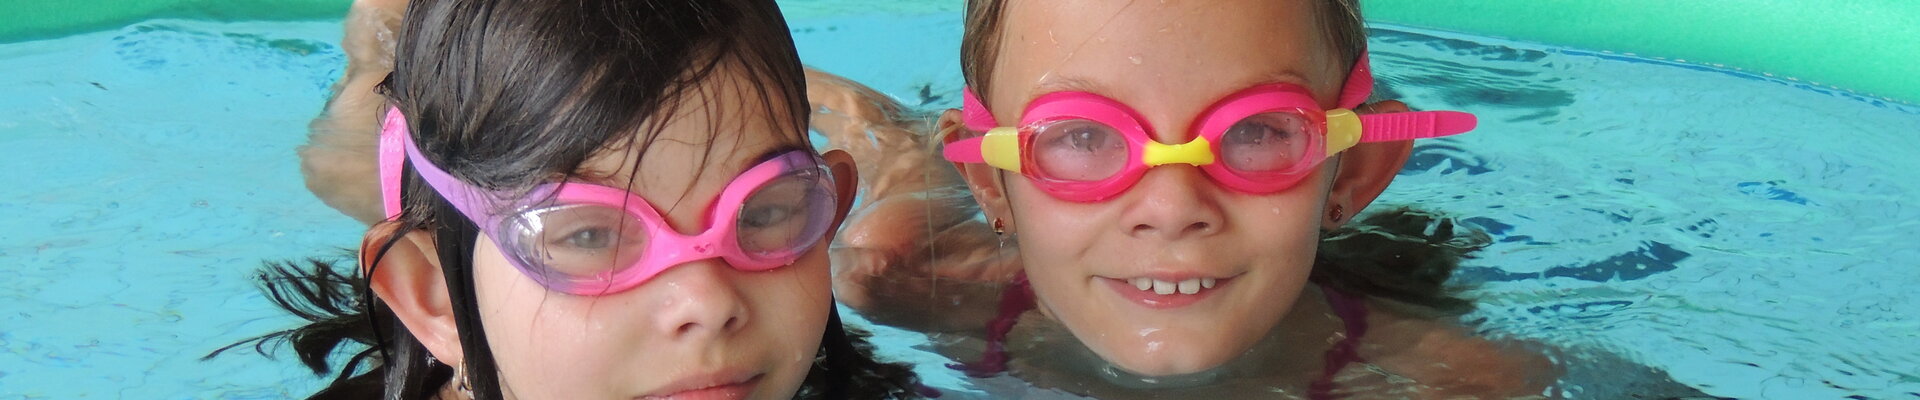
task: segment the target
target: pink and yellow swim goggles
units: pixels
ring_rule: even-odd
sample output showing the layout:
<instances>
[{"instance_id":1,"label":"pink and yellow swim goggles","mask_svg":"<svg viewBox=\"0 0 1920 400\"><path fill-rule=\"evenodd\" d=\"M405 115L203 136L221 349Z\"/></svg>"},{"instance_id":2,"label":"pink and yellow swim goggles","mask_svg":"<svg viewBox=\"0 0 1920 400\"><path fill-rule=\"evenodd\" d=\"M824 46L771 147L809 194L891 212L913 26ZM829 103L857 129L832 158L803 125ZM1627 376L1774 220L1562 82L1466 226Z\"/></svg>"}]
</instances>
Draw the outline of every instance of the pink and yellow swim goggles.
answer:
<instances>
[{"instance_id":1,"label":"pink and yellow swim goggles","mask_svg":"<svg viewBox=\"0 0 1920 400\"><path fill-rule=\"evenodd\" d=\"M707 212L705 231L691 236L677 233L645 199L624 189L573 182L543 184L519 197L478 188L455 178L428 161L411 140L405 119L396 108L389 111L381 134L380 155L383 202L389 219L399 216L402 159L411 162L416 173L492 240L516 269L549 290L577 295L605 295L634 288L674 266L719 257L739 271L766 271L791 264L822 240L835 216L837 204L833 178L822 159L807 149L780 153L746 170L724 188Z\"/></svg>"},{"instance_id":2,"label":"pink and yellow swim goggles","mask_svg":"<svg viewBox=\"0 0 1920 400\"><path fill-rule=\"evenodd\" d=\"M1372 77L1364 54L1349 75L1338 102L1340 109L1323 110L1304 87L1290 84L1263 84L1228 95L1204 111L1194 123L1195 138L1184 144L1165 144L1152 139L1152 128L1128 106L1097 94L1073 91L1052 92L1031 100L1016 127L1000 127L978 97L967 89L963 109L966 128L986 135L947 143L944 158L957 163L982 163L1026 175L1038 188L1059 199L1078 202L1099 202L1121 194L1139 180L1150 167L1183 163L1201 168L1215 183L1239 192L1266 195L1291 188L1327 158L1362 142L1398 141L1445 136L1467 132L1477 124L1474 115L1450 110L1359 115L1350 109L1363 103L1373 88Z\"/></svg>"}]
</instances>

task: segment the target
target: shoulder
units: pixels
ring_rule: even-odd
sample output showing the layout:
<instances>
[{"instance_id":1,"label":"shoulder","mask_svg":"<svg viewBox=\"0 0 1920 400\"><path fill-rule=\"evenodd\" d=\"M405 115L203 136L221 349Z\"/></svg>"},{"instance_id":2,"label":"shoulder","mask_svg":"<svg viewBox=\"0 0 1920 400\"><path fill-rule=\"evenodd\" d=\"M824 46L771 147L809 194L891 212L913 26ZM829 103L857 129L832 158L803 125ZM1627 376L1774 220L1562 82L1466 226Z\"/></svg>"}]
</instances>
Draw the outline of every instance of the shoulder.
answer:
<instances>
[{"instance_id":1,"label":"shoulder","mask_svg":"<svg viewBox=\"0 0 1920 400\"><path fill-rule=\"evenodd\" d=\"M1549 347L1535 342L1483 338L1451 320L1420 316L1400 311L1388 302L1368 300L1367 305L1374 310L1368 317L1370 329L1362 354L1370 361L1396 374L1410 378L1447 395L1510 396L1537 395L1557 381L1561 368L1553 363Z\"/></svg>"}]
</instances>

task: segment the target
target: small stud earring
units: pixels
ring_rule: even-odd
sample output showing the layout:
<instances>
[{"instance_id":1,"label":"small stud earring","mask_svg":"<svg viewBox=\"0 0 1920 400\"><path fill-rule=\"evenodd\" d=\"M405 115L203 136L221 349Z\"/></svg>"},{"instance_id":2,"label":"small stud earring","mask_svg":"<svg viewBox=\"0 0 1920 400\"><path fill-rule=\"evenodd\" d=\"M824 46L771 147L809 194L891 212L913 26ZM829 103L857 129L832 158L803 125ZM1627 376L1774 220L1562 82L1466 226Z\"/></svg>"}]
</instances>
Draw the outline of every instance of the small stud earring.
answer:
<instances>
[{"instance_id":1,"label":"small stud earring","mask_svg":"<svg viewBox=\"0 0 1920 400\"><path fill-rule=\"evenodd\" d=\"M1003 235L1005 232L1005 226L1003 220L999 218L993 218L991 222L991 227L994 234L999 235Z\"/></svg>"},{"instance_id":2,"label":"small stud earring","mask_svg":"<svg viewBox=\"0 0 1920 400\"><path fill-rule=\"evenodd\" d=\"M1330 212L1330 215L1332 222L1341 222L1345 217L1343 206L1338 204L1334 204Z\"/></svg>"}]
</instances>

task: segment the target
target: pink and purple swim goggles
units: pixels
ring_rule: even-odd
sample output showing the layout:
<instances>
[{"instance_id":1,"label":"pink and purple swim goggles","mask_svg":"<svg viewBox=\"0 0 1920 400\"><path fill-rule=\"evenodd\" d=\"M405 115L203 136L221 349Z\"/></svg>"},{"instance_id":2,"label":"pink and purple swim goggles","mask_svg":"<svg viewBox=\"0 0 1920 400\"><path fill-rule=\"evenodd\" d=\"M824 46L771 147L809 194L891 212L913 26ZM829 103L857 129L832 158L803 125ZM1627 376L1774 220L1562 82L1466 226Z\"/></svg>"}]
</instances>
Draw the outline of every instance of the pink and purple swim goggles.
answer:
<instances>
[{"instance_id":1,"label":"pink and purple swim goggles","mask_svg":"<svg viewBox=\"0 0 1920 400\"><path fill-rule=\"evenodd\" d=\"M514 267L549 290L577 295L604 295L631 289L675 266L718 257L741 271L765 271L792 264L821 241L832 223L838 206L833 177L819 157L807 149L781 153L747 169L725 187L707 211L704 231L688 236L675 231L649 202L628 190L578 182L546 183L518 196L478 188L456 178L427 160L412 141L405 118L397 108L388 111L381 135L380 156L382 195L388 219L400 215L401 163L408 160L423 179L494 242Z\"/></svg>"}]
</instances>

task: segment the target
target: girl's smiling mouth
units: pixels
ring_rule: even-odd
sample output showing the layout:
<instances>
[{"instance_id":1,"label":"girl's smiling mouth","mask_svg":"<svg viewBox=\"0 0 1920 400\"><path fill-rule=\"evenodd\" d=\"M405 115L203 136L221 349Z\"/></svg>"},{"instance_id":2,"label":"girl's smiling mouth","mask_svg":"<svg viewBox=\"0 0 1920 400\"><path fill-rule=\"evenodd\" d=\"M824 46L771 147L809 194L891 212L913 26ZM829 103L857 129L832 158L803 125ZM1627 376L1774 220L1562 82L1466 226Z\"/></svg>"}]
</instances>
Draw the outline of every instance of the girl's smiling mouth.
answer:
<instances>
[{"instance_id":1,"label":"girl's smiling mouth","mask_svg":"<svg viewBox=\"0 0 1920 400\"><path fill-rule=\"evenodd\" d=\"M1170 309L1179 308L1194 304L1208 298L1215 292L1225 289L1237 275L1226 277L1202 276L1190 274L1183 275L1167 274L1161 274L1153 276L1138 276L1127 278L1118 278L1099 276L1094 277L1122 298L1149 309Z\"/></svg>"}]
</instances>

